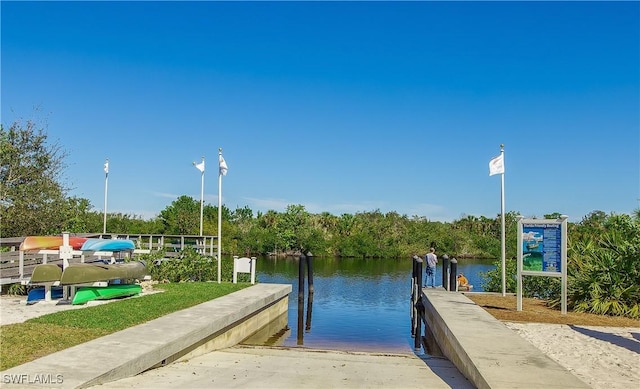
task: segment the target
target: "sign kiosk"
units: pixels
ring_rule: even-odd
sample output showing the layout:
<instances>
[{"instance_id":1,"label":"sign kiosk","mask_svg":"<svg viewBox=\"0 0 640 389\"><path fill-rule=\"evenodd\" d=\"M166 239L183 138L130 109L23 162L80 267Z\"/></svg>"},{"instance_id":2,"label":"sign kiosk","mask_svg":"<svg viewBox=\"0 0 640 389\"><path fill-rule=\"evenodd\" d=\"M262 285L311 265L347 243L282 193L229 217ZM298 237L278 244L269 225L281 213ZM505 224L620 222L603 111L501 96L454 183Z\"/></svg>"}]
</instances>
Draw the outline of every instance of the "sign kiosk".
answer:
<instances>
[{"instance_id":1,"label":"sign kiosk","mask_svg":"<svg viewBox=\"0 0 640 389\"><path fill-rule=\"evenodd\" d=\"M561 314L567 314L567 216L563 215L558 219L526 219L519 216L518 220L517 281L517 310L522 312L522 275L556 277L561 277Z\"/></svg>"}]
</instances>

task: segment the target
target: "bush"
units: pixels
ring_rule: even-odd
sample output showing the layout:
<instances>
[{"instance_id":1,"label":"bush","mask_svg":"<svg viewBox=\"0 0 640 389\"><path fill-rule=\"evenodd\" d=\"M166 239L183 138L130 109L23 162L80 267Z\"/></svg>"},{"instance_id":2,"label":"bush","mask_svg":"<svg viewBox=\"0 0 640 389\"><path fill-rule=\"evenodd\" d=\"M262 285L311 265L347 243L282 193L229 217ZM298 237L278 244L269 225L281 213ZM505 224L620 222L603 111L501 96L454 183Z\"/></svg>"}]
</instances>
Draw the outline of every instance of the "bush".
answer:
<instances>
[{"instance_id":1,"label":"bush","mask_svg":"<svg viewBox=\"0 0 640 389\"><path fill-rule=\"evenodd\" d=\"M576 311L636 318L640 318L639 302L640 298L640 262L638 255L640 248L637 240L630 241L625 239L616 231L610 231L603 234L598 241L580 245L576 245L573 266L569 268L570 274L568 290L569 301L568 305Z\"/></svg>"},{"instance_id":2,"label":"bush","mask_svg":"<svg viewBox=\"0 0 640 389\"><path fill-rule=\"evenodd\" d=\"M195 249L188 248L182 251L178 258L164 258L164 252L157 252L140 256L138 259L145 261L149 274L153 280L161 281L166 280L173 282L180 282L197 281L201 282L212 281L217 281L218 277L217 265L218 263L216 257L199 254ZM233 259L223 257L221 261L221 282L232 282L233 278ZM238 282L250 282L250 275L242 273L238 275Z\"/></svg>"},{"instance_id":3,"label":"bush","mask_svg":"<svg viewBox=\"0 0 640 389\"><path fill-rule=\"evenodd\" d=\"M575 239L569 239L567 273L567 306L574 311L635 318L640 318L640 219L634 219L627 215L612 215L604 218L595 228L590 224L584 223L574 229ZM535 297L547 300L551 306L558 306L561 302L561 279L554 277L532 276L523 276L523 296L528 297ZM484 291L502 292L501 260L497 260L495 269L482 274ZM506 262L506 291L512 293L517 291L517 260L511 259Z\"/></svg>"}]
</instances>

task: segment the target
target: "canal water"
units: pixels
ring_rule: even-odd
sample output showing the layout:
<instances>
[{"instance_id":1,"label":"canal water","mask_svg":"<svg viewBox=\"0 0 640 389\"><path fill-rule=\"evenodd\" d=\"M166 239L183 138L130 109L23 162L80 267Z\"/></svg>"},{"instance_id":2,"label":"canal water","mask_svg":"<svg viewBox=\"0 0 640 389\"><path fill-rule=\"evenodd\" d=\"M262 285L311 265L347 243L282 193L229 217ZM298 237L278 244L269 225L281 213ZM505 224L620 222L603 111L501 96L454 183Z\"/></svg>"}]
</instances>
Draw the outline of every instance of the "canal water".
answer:
<instances>
[{"instance_id":1,"label":"canal water","mask_svg":"<svg viewBox=\"0 0 640 389\"><path fill-rule=\"evenodd\" d=\"M313 258L314 294L309 296L306 278L305 282L304 300L298 302L298 259L259 257L256 265L258 281L262 283L292 284L293 290L289 297L289 306L287 318L283 318L284 323L268 339L246 340L246 344L278 345L282 346L355 351L402 353L413 353L413 340L411 336L410 301L412 263L410 259L349 259ZM495 268L492 260L458 260L458 270L465 274L476 291L482 291L481 273ZM436 282L442 283L441 268L437 267Z\"/></svg>"}]
</instances>

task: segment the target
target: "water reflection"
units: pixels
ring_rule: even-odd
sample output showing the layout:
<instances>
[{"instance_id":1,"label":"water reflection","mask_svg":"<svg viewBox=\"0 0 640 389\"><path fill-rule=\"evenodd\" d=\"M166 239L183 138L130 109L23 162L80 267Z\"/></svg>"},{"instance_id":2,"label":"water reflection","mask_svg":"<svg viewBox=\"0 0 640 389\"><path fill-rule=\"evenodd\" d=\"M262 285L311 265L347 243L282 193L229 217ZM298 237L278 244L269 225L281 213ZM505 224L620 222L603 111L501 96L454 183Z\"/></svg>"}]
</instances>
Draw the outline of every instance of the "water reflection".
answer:
<instances>
[{"instance_id":1,"label":"water reflection","mask_svg":"<svg viewBox=\"0 0 640 389\"><path fill-rule=\"evenodd\" d=\"M291 284L293 289L289 299L288 321L286 325L275 330L279 345L287 346L360 351L413 353L413 342L410 325L411 260L383 259L334 259L314 258L314 293L302 292L303 299L295 299L298 294L298 259L289 259L261 257L257 261L257 277L259 282ZM492 261L460 260L457 268L466 274L475 291L482 291L479 273L493 269ZM262 339L249 339L244 343L266 345L264 335Z\"/></svg>"}]
</instances>

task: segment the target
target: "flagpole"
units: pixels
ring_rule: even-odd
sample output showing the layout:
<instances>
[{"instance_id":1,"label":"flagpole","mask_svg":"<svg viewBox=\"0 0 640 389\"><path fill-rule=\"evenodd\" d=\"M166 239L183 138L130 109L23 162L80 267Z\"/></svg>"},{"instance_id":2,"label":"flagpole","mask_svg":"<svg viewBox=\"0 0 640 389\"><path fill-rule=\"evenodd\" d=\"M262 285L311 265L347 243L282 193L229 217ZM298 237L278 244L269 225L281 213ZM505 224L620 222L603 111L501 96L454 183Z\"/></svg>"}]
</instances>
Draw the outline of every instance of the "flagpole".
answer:
<instances>
[{"instance_id":1,"label":"flagpole","mask_svg":"<svg viewBox=\"0 0 640 389\"><path fill-rule=\"evenodd\" d=\"M217 257L218 283L221 283L221 232L222 214L221 210L222 204L222 172L220 168L219 169L218 192L218 231ZM219 148L219 162L222 157L222 148Z\"/></svg>"},{"instance_id":2,"label":"flagpole","mask_svg":"<svg viewBox=\"0 0 640 389\"><path fill-rule=\"evenodd\" d=\"M203 206L204 186L204 169L203 167L201 174L201 186L200 207L200 227L199 232L200 236L203 236ZM204 167L204 162L205 158L206 157L202 156L202 163Z\"/></svg>"},{"instance_id":3,"label":"flagpole","mask_svg":"<svg viewBox=\"0 0 640 389\"><path fill-rule=\"evenodd\" d=\"M505 225L505 205L504 182L504 170L501 175L501 250L502 272L502 295L506 297L506 248ZM503 167L504 165L504 144L500 144L501 151L501 155L503 159Z\"/></svg>"},{"instance_id":4,"label":"flagpole","mask_svg":"<svg viewBox=\"0 0 640 389\"><path fill-rule=\"evenodd\" d=\"M109 163L109 159L106 159L106 161L104 165L105 177L105 185L104 204L104 208L103 229L103 234L106 234L106 227L107 209L107 205L108 183L108 179Z\"/></svg>"}]
</instances>

